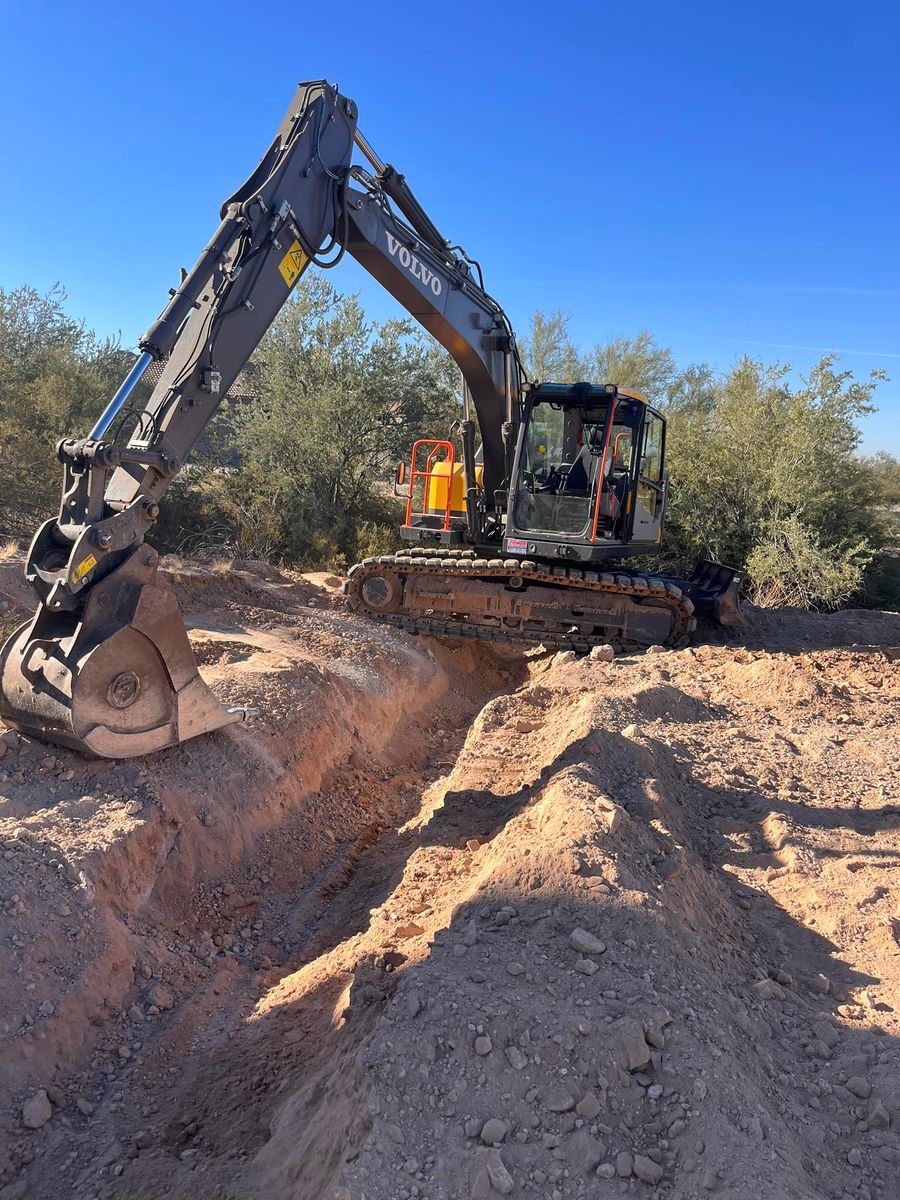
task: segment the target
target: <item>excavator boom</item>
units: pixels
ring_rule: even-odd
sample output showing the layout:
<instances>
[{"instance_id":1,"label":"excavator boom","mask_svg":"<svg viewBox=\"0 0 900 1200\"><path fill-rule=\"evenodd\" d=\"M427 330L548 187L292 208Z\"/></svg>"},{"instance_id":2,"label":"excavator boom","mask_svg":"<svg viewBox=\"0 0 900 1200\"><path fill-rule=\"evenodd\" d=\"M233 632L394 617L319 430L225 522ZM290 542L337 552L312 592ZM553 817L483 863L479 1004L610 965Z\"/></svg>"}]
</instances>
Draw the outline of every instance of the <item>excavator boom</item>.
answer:
<instances>
[{"instance_id":1,"label":"excavator boom","mask_svg":"<svg viewBox=\"0 0 900 1200\"><path fill-rule=\"evenodd\" d=\"M157 573L158 555L143 541L159 514L159 501L304 269L337 224L356 126L356 106L323 83L302 84L261 162L242 187L223 205L218 229L157 320L140 339L141 356L87 437L63 439L57 449L65 471L60 512L38 530L29 552L26 575L41 601L34 617L11 637L0 653L0 717L20 730L98 755L117 758L145 754L240 719L242 711L223 707L201 680L174 595ZM137 410L130 402L141 376L154 359L165 364L147 406Z\"/></svg>"},{"instance_id":2,"label":"excavator boom","mask_svg":"<svg viewBox=\"0 0 900 1200\"><path fill-rule=\"evenodd\" d=\"M201 680L174 597L157 571L158 555L143 541L159 515L159 501L308 265L332 266L350 252L458 361L483 428L485 484L500 497L506 477L506 448L501 427L513 403L511 328L500 307L477 282L467 259L443 239L395 168L383 163L357 129L357 105L323 80L301 84L273 139L251 177L222 205L220 225L157 319L139 340L140 356L88 436L64 438L56 448L65 470L60 511L36 532L25 573L41 602L32 620L15 632L0 652L0 717L19 730L99 755L119 758L144 754L241 719L243 710L223 707ZM151 361L163 365L147 404L134 406L135 389ZM350 165L356 147L366 156L365 166Z\"/></svg>"}]
</instances>

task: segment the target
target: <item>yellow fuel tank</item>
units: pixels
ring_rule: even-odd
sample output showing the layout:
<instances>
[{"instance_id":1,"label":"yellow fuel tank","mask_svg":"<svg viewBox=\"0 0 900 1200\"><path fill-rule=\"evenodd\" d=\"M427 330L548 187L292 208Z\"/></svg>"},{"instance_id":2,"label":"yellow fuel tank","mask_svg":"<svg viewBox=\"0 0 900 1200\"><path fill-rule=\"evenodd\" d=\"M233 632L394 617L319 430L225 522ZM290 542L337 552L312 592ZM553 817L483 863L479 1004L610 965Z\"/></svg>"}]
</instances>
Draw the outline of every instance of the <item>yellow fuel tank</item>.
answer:
<instances>
[{"instance_id":1,"label":"yellow fuel tank","mask_svg":"<svg viewBox=\"0 0 900 1200\"><path fill-rule=\"evenodd\" d=\"M450 515L465 515L465 484L463 463L454 463L451 478L449 461L435 464L427 481L427 490L425 510L428 515L442 515L446 512L448 485L450 490ZM476 463L476 484L480 488L482 484L483 466Z\"/></svg>"}]
</instances>

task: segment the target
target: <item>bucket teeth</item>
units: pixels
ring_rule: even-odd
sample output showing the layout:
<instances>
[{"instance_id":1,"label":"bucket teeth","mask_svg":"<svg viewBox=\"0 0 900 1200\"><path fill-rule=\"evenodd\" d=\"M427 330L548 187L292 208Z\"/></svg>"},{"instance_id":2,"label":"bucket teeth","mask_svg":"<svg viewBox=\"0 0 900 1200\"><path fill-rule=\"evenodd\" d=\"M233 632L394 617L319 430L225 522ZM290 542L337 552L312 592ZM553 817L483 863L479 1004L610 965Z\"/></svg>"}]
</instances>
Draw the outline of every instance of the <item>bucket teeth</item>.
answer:
<instances>
[{"instance_id":1,"label":"bucket teeth","mask_svg":"<svg viewBox=\"0 0 900 1200\"><path fill-rule=\"evenodd\" d=\"M0 717L19 731L100 757L118 759L150 753L242 719L243 711L224 707L201 678L173 592L158 575L158 555L149 547L143 546L92 588L81 614L40 609L32 620L15 632L0 651Z\"/></svg>"}]
</instances>

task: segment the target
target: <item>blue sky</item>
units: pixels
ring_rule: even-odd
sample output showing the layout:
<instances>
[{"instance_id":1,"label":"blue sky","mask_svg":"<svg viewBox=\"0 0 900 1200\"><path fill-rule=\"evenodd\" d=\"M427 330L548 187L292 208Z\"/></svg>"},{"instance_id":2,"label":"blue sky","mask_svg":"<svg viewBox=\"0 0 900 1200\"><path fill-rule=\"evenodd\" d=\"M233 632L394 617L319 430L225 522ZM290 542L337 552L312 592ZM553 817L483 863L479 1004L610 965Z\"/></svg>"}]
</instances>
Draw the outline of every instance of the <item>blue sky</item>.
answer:
<instances>
[{"instance_id":1,"label":"blue sky","mask_svg":"<svg viewBox=\"0 0 900 1200\"><path fill-rule=\"evenodd\" d=\"M569 311L573 335L584 344L647 327L684 362L709 361L723 369L743 353L805 369L829 348L843 352L842 364L861 375L880 365L894 378L879 390L880 412L865 423L865 449L900 451L900 157L900 5L895 0L687 2L487 2L256 6L240 3L69 4L0 0L3 35L0 51L0 286L65 284L71 308L102 333L119 331L130 345L161 308L182 264L191 265L217 223L218 204L257 162L300 80L327 76L360 104L360 126L381 155L403 171L439 227L483 262L488 285L522 332L534 307ZM331 280L343 290L359 290L372 317L397 313L396 305L353 263L345 263Z\"/></svg>"}]
</instances>

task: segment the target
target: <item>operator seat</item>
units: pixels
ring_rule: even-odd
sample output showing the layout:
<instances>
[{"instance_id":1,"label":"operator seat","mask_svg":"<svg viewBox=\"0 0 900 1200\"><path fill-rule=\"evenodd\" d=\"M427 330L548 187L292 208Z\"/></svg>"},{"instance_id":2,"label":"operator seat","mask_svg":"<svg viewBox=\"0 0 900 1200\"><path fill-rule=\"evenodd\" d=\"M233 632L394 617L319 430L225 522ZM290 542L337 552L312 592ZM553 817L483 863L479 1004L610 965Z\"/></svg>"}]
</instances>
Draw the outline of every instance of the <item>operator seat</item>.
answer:
<instances>
[{"instance_id":1,"label":"operator seat","mask_svg":"<svg viewBox=\"0 0 900 1200\"><path fill-rule=\"evenodd\" d=\"M596 435L593 431L580 447L579 453L566 475L565 490L566 494L580 495L587 496L590 492L595 471L594 463L598 461L597 448L594 439Z\"/></svg>"}]
</instances>

